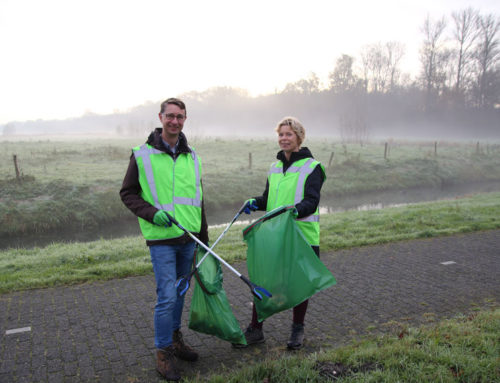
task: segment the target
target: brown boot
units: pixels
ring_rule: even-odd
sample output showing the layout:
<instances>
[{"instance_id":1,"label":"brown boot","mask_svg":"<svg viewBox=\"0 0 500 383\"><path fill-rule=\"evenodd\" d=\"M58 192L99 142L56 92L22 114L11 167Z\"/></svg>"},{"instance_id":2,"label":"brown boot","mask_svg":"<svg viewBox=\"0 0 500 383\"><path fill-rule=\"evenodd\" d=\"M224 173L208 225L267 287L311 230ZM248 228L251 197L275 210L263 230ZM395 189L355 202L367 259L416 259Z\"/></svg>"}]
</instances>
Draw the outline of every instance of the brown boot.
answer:
<instances>
[{"instance_id":1,"label":"brown boot","mask_svg":"<svg viewBox=\"0 0 500 383\"><path fill-rule=\"evenodd\" d=\"M175 366L175 351L173 345L172 345L163 349L157 350L157 364L156 369L166 380L171 381L180 381L181 377Z\"/></svg>"},{"instance_id":2,"label":"brown boot","mask_svg":"<svg viewBox=\"0 0 500 383\"><path fill-rule=\"evenodd\" d=\"M198 360L198 353L194 351L191 347L187 346L184 342L182 334L180 330L176 330L173 334L173 344L175 351L175 355L179 358L183 360L192 362Z\"/></svg>"}]
</instances>

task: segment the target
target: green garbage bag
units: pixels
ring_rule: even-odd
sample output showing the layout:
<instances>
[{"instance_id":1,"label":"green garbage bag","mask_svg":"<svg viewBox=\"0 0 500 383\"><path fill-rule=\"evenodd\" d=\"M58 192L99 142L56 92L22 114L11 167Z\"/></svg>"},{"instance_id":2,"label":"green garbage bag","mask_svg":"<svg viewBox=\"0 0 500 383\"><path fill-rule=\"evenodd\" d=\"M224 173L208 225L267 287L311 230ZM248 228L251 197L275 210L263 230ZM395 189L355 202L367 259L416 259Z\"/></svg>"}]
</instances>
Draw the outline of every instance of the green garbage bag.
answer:
<instances>
[{"instance_id":1,"label":"green garbage bag","mask_svg":"<svg viewBox=\"0 0 500 383\"><path fill-rule=\"evenodd\" d=\"M247 266L250 279L255 283L265 288L273 294L270 298L265 297L261 300L254 298L258 319L262 321L274 314L296 306L320 291L336 284L335 278L319 259L304 237L296 222L292 212L294 207L280 207L268 213L244 229L243 236L247 244Z\"/></svg>"},{"instance_id":2,"label":"green garbage bag","mask_svg":"<svg viewBox=\"0 0 500 383\"><path fill-rule=\"evenodd\" d=\"M194 288L191 302L189 322L188 327L195 331L216 336L231 343L246 344L246 340L239 324L233 314L225 292L222 286L223 276L220 262L210 254L200 266L198 270L194 275ZM205 253L204 249L198 248L194 262L195 266Z\"/></svg>"}]
</instances>

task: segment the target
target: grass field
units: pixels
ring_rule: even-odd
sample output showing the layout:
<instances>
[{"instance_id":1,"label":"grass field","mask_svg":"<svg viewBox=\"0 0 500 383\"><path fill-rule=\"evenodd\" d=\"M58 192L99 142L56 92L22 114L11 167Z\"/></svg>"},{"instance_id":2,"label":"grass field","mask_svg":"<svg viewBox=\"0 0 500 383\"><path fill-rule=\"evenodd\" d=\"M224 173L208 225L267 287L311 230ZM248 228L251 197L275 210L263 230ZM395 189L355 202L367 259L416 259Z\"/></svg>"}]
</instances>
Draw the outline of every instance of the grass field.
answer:
<instances>
[{"instance_id":1,"label":"grass field","mask_svg":"<svg viewBox=\"0 0 500 383\"><path fill-rule=\"evenodd\" d=\"M9 141L2 138L0 145L5 160L0 163L0 237L54 231L63 227L83 230L97 227L132 214L121 203L118 193L129 159L132 147L142 143L142 139L108 139ZM467 183L477 181L500 180L500 146L472 143L433 143L390 142L386 148L384 142L376 142L363 145L345 144L326 139L314 139L305 143L326 168L327 178L321 193L325 197L348 195L365 192L404 189L426 186L439 187L456 183ZM238 206L249 197L261 194L265 186L268 167L274 161L278 148L275 140L226 140L218 138L208 138L191 142L203 159L204 196L207 209L211 211ZM13 158L15 154L20 175L17 180Z\"/></svg>"}]
</instances>

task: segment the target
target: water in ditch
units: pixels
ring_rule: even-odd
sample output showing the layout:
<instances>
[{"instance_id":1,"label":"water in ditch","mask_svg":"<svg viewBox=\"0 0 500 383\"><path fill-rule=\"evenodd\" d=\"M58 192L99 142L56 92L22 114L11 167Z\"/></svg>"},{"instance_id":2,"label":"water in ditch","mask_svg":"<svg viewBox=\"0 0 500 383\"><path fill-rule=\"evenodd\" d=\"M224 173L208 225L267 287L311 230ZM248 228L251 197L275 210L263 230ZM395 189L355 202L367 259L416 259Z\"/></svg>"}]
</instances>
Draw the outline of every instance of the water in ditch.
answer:
<instances>
[{"instance_id":1,"label":"water in ditch","mask_svg":"<svg viewBox=\"0 0 500 383\"><path fill-rule=\"evenodd\" d=\"M500 182L483 182L471 184L456 185L439 188L420 188L416 189L376 192L339 197L322 197L320 208L320 213L332 213L351 210L370 210L396 206L402 206L414 203L450 199L470 195L475 193L500 191ZM69 230L33 235L25 235L18 237L0 238L0 249L13 248L28 248L45 246L54 242L86 242L101 239L109 239L135 235L140 235L137 219L131 215L129 219L106 225L94 230ZM239 207L238 205L223 211L207 211L207 219L210 225L224 227L235 215ZM244 224L259 217L264 213L257 212L249 216L242 214L237 221Z\"/></svg>"}]
</instances>

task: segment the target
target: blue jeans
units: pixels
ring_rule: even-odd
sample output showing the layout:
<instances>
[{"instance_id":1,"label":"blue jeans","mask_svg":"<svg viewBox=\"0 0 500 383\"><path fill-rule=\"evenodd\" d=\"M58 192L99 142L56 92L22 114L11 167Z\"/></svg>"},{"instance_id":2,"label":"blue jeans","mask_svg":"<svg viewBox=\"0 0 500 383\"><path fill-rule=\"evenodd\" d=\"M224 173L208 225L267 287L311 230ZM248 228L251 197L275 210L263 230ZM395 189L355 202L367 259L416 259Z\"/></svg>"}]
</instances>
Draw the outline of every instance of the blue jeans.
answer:
<instances>
[{"instance_id":1,"label":"blue jeans","mask_svg":"<svg viewBox=\"0 0 500 383\"><path fill-rule=\"evenodd\" d=\"M157 302L155 306L154 318L155 338L155 344L156 348L161 349L170 346L172 343L173 332L181 327L181 319L184 302L184 296L179 296L175 287L176 280L180 277L190 272L195 250L195 242L192 241L186 244L176 245L160 245L150 246L150 253L156 281Z\"/></svg>"}]
</instances>

